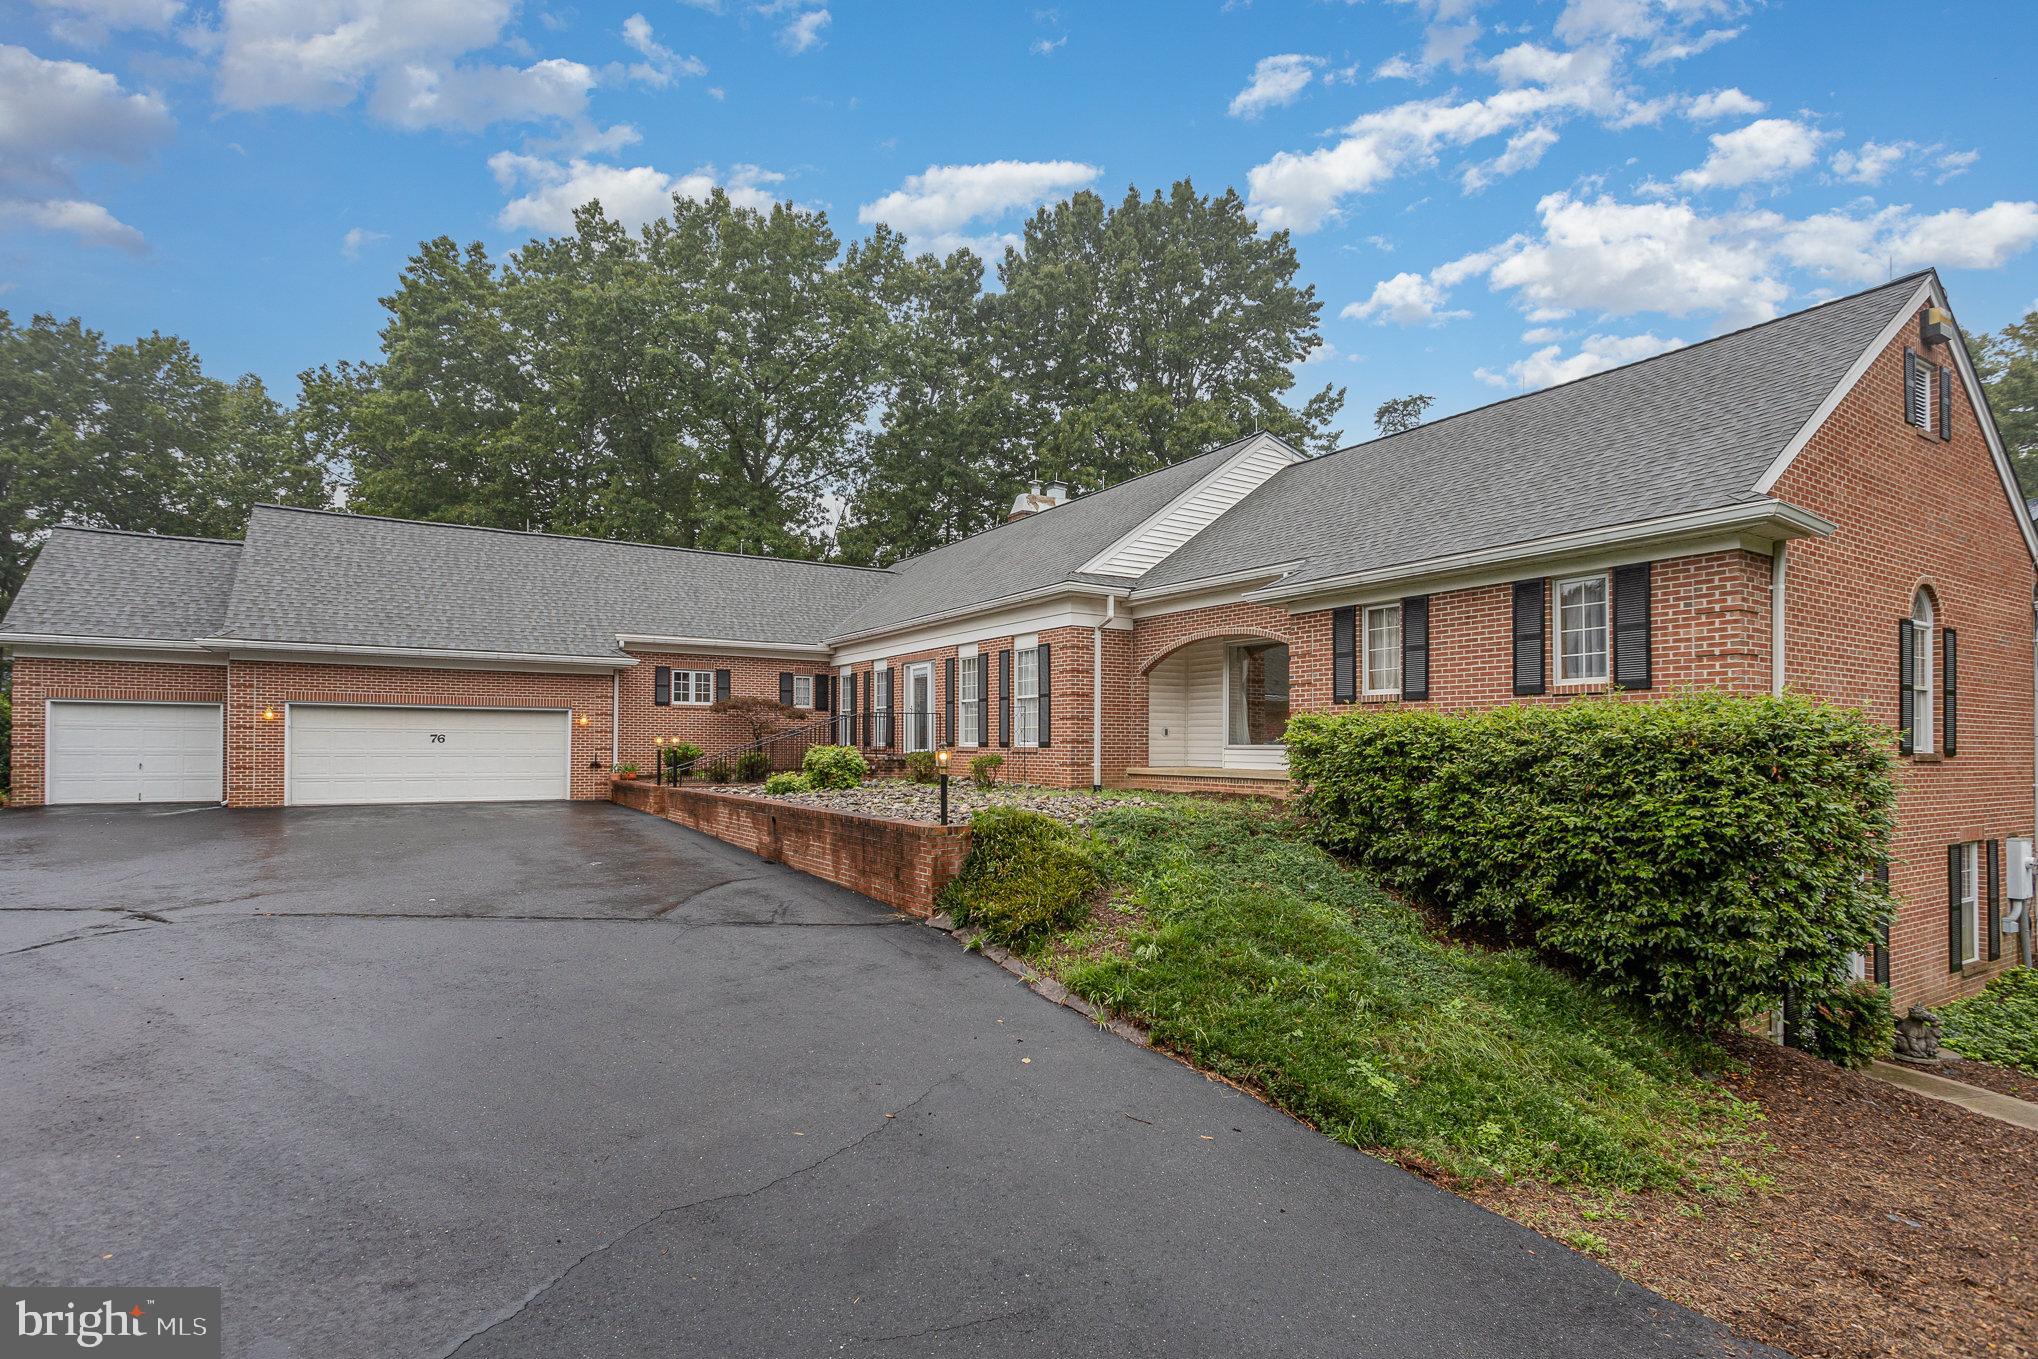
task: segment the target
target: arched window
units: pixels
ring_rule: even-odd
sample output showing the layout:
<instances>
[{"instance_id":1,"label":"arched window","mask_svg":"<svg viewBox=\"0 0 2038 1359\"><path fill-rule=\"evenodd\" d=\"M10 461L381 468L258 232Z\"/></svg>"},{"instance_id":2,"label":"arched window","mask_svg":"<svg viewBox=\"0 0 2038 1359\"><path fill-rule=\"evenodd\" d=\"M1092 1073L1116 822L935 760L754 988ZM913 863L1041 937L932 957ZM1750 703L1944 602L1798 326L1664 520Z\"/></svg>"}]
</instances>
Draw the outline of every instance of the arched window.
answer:
<instances>
[{"instance_id":1,"label":"arched window","mask_svg":"<svg viewBox=\"0 0 2038 1359\"><path fill-rule=\"evenodd\" d=\"M1932 753L1935 747L1933 685L1934 681L1933 659L1935 654L1934 623L1934 604L1930 591L1922 587L1915 593L1911 618L1913 634L1911 683L1914 695L1912 721L1914 754Z\"/></svg>"}]
</instances>

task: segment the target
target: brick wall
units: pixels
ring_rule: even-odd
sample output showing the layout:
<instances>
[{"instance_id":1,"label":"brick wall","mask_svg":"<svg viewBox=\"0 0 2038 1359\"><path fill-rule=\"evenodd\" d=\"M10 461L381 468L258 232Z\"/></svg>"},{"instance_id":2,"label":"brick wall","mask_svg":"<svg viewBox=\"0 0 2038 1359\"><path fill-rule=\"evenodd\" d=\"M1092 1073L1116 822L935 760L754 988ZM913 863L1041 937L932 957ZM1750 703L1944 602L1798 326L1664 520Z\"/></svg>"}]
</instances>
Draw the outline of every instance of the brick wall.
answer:
<instances>
[{"instance_id":1,"label":"brick wall","mask_svg":"<svg viewBox=\"0 0 2038 1359\"><path fill-rule=\"evenodd\" d=\"M1901 1004L1932 1003L1971 992L2012 962L2017 940L2004 938L2001 962L1970 965L1956 975L1949 967L1946 847L1958 842L2027 836L2033 833L2033 592L2038 580L1976 415L1956 380L1951 441L1909 427L1902 415L1903 348L1918 348L1932 365L1954 363L1945 346L1923 351L1911 324L1878 358L1782 477L1774 493L1839 525L1834 537L1791 544L1786 567L1786 674L1791 687L1864 709L1893 728L1898 720L1898 620L1908 617L1919 586L1933 591L1938 625L1955 628L1959 639L1959 741L1953 758L1902 758L1893 884L1902 903L1891 941L1892 984Z\"/></svg>"},{"instance_id":2,"label":"brick wall","mask_svg":"<svg viewBox=\"0 0 2038 1359\"><path fill-rule=\"evenodd\" d=\"M226 696L226 665L215 665L16 657L13 665L12 768L11 805L22 807L42 806L45 793L44 763L46 700L53 699L224 703Z\"/></svg>"},{"instance_id":3,"label":"brick wall","mask_svg":"<svg viewBox=\"0 0 2038 1359\"><path fill-rule=\"evenodd\" d=\"M229 669L226 717L228 800L232 806L280 806L285 802L285 704L296 702L523 708L567 708L573 712L571 795L577 799L599 799L608 796L612 687L608 674L571 675L289 662L235 661Z\"/></svg>"},{"instance_id":4,"label":"brick wall","mask_svg":"<svg viewBox=\"0 0 2038 1359\"><path fill-rule=\"evenodd\" d=\"M959 872L969 846L969 828L881 818L763 798L689 788L663 789L664 817L762 857L870 897L892 907L924 918L932 913L935 895ZM652 789L618 783L613 798L624 805L650 811L657 803Z\"/></svg>"},{"instance_id":5,"label":"brick wall","mask_svg":"<svg viewBox=\"0 0 2038 1359\"><path fill-rule=\"evenodd\" d=\"M749 723L738 714L711 712L707 707L683 704L661 706L654 704L655 670L660 666L690 670L731 671L731 697L778 698L780 673L815 675L831 673L823 663L720 655L633 651L640 663L621 672L621 763L635 763L648 774L656 767L656 737L695 743L709 756L746 744L754 738ZM812 717L826 716L817 710Z\"/></svg>"}]
</instances>

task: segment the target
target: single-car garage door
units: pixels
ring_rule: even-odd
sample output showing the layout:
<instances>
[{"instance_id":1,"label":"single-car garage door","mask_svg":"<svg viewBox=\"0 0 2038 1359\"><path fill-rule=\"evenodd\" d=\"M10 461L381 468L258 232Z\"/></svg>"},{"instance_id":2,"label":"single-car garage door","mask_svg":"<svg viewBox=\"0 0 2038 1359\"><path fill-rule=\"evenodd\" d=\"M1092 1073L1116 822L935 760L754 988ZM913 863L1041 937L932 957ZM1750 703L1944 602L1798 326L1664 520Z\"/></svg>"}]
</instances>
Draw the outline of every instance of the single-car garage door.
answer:
<instances>
[{"instance_id":1,"label":"single-car garage door","mask_svg":"<svg viewBox=\"0 0 2038 1359\"><path fill-rule=\"evenodd\" d=\"M570 795L570 715L567 711L291 704L288 709L288 802L292 805L562 799Z\"/></svg>"},{"instance_id":2,"label":"single-car garage door","mask_svg":"<svg viewBox=\"0 0 2038 1359\"><path fill-rule=\"evenodd\" d=\"M223 798L223 732L221 704L131 703L50 700L46 708L46 803L220 802Z\"/></svg>"}]
</instances>

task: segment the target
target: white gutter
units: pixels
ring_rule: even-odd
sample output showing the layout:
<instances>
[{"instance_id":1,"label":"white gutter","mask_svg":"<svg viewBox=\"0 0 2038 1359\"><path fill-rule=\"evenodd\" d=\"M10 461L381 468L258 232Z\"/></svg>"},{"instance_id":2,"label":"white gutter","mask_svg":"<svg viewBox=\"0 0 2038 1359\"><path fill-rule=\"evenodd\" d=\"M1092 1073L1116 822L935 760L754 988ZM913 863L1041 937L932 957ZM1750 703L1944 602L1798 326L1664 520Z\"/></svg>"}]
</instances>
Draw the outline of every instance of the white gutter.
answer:
<instances>
[{"instance_id":1,"label":"white gutter","mask_svg":"<svg viewBox=\"0 0 2038 1359\"><path fill-rule=\"evenodd\" d=\"M1297 569L1303 563L1297 560L1199 578L1193 580L1150 589L1136 588L1131 593L1130 602L1135 605L1205 592L1260 579L1282 577Z\"/></svg>"},{"instance_id":2,"label":"white gutter","mask_svg":"<svg viewBox=\"0 0 2038 1359\"><path fill-rule=\"evenodd\" d=\"M913 628L989 612L1027 602L1070 595L1106 599L1128 598L1131 593L1129 587L1100 585L1092 582L1061 581L1047 586L966 606L919 616L859 632L839 635L829 639L830 649L839 649L846 644L906 631Z\"/></svg>"},{"instance_id":3,"label":"white gutter","mask_svg":"<svg viewBox=\"0 0 2038 1359\"><path fill-rule=\"evenodd\" d=\"M620 722L620 670L616 670L612 675L611 753L610 770L612 774L619 760Z\"/></svg>"},{"instance_id":4,"label":"white gutter","mask_svg":"<svg viewBox=\"0 0 2038 1359\"><path fill-rule=\"evenodd\" d=\"M190 651L204 648L206 644L197 640L172 640L133 638L119 638L54 634L6 633L0 635L0 646L68 646L113 648L127 650L161 650Z\"/></svg>"},{"instance_id":5,"label":"white gutter","mask_svg":"<svg viewBox=\"0 0 2038 1359\"><path fill-rule=\"evenodd\" d=\"M1358 571L1250 592L1242 597L1249 601L1283 601L1506 564L1527 563L1544 558L1717 531L1770 527L1781 530L1779 537L1825 537L1837 532L1837 526L1817 515L1780 501L1768 500L1699 511Z\"/></svg>"},{"instance_id":6,"label":"white gutter","mask_svg":"<svg viewBox=\"0 0 2038 1359\"><path fill-rule=\"evenodd\" d=\"M1786 625L1787 540L1775 543L1772 554L1772 580L1770 604L1772 613L1771 642L1771 693L1781 697L1786 685Z\"/></svg>"},{"instance_id":7,"label":"white gutter","mask_svg":"<svg viewBox=\"0 0 2038 1359\"><path fill-rule=\"evenodd\" d=\"M617 634L618 645L625 647L703 653L770 656L783 655L792 657L826 659L830 654L830 648L822 644L778 643L715 638L637 634Z\"/></svg>"},{"instance_id":8,"label":"white gutter","mask_svg":"<svg viewBox=\"0 0 2038 1359\"><path fill-rule=\"evenodd\" d=\"M207 638L196 641L195 646L210 650L376 657L402 659L423 659L546 664L584 668L620 669L638 664L636 657L618 656L590 656L323 643L288 642L229 638Z\"/></svg>"}]
</instances>

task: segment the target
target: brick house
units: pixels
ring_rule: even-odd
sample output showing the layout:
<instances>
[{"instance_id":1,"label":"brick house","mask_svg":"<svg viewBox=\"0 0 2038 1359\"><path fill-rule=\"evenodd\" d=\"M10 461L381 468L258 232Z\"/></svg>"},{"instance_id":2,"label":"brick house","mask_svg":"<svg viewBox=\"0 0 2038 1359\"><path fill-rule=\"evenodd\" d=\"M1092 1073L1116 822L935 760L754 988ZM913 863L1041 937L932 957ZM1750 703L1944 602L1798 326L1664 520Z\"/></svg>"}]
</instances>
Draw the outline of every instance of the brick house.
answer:
<instances>
[{"instance_id":1,"label":"brick house","mask_svg":"<svg viewBox=\"0 0 2038 1359\"><path fill-rule=\"evenodd\" d=\"M1894 884L1905 908L1873 966L1908 1004L1971 991L2010 961L2003 842L2032 835L2038 783L2038 542L1935 275L1924 273L1633 364L1311 459L1262 434L1084 497L1036 487L1006 524L883 571L262 506L238 543L66 528L52 532L0 633L14 660L14 803L222 799L231 806L605 796L612 765L653 763L658 737L729 751L749 734L715 699L756 694L808 710L839 739L885 753L943 747L1003 754L1006 778L1046 784L1279 793L1286 783L1279 733L1292 712L1398 702L1455 710L1616 690L1641 697L1696 685L1759 695L1787 687L1862 708L1899 731L1903 754Z\"/></svg>"}]
</instances>

